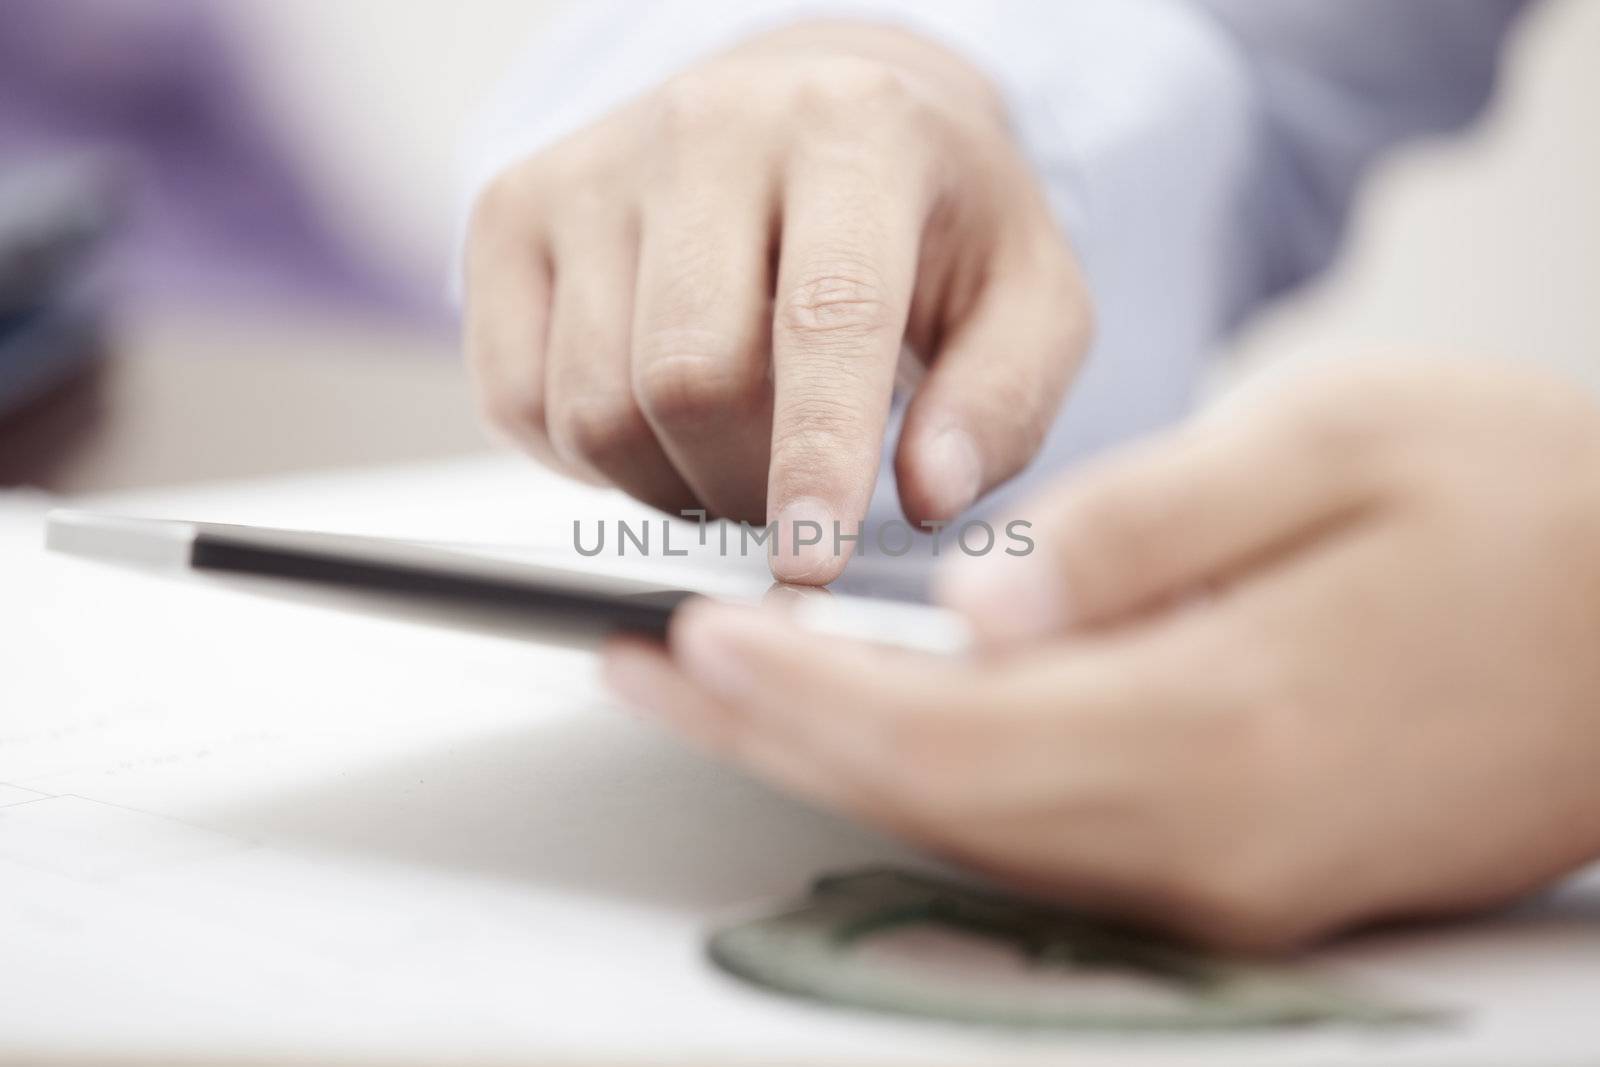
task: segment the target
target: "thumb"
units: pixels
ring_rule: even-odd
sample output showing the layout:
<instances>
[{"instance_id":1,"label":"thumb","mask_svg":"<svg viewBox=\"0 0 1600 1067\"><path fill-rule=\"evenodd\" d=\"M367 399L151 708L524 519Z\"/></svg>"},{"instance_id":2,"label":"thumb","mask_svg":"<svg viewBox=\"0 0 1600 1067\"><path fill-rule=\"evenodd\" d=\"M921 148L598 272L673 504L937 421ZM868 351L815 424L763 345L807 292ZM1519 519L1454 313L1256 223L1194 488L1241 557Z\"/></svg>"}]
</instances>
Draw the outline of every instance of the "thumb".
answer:
<instances>
[{"instance_id":1,"label":"thumb","mask_svg":"<svg viewBox=\"0 0 1600 1067\"><path fill-rule=\"evenodd\" d=\"M1240 571L1359 507L1364 499L1348 458L1320 444L1316 431L1282 411L1197 423L1099 460L1018 514L1034 544L1028 554L957 558L937 577L940 599L969 614L986 644L1017 643L1126 616Z\"/></svg>"}]
</instances>

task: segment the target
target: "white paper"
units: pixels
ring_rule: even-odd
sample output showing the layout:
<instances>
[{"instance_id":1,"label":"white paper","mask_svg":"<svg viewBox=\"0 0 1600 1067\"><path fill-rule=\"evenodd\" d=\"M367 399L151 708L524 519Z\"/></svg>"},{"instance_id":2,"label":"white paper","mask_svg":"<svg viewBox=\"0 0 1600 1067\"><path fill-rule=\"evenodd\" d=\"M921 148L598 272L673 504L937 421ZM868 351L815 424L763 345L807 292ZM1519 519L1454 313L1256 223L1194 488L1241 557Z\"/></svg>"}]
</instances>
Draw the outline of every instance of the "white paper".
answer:
<instances>
[{"instance_id":1,"label":"white paper","mask_svg":"<svg viewBox=\"0 0 1600 1067\"><path fill-rule=\"evenodd\" d=\"M711 925L798 894L815 873L873 862L920 862L897 843L779 796L608 705L582 654L341 614L43 554L39 500L0 501L0 1062L79 1056L151 1062L180 1057L382 1062L957 1063L1530 1063L1593 1060L1600 1040L1600 883L1592 878L1496 921L1360 937L1315 955L1305 966L1463 1012L1457 1026L1404 1036L1318 1030L1245 1037L1026 1036L869 1017L786 1000L741 986L704 962L703 937ZM638 515L613 495L566 488L517 461L498 458L147 494L84 503L140 514L562 549L574 515Z\"/></svg>"}]
</instances>

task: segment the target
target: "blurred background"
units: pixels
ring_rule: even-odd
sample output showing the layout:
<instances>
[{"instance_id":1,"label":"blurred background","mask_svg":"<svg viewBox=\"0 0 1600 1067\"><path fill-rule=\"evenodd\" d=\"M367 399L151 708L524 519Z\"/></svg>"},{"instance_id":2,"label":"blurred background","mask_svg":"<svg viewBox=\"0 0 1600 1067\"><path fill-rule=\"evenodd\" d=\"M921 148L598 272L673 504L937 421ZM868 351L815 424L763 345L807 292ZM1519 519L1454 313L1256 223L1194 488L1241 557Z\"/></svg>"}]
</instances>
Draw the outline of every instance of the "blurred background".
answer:
<instances>
[{"instance_id":1,"label":"blurred background","mask_svg":"<svg viewBox=\"0 0 1600 1067\"><path fill-rule=\"evenodd\" d=\"M465 453L490 447L478 428L460 363L446 281L458 210L457 147L475 109L514 61L561 12L559 0L4 0L0 47L0 461L0 483L72 491L185 482ZM1402 344L1548 362L1600 387L1600 2L1552 0L1523 25L1495 106L1469 137L1415 146L1389 160L1368 184L1341 260L1321 283L1260 315L1219 361L1218 384L1274 361L1332 358Z\"/></svg>"}]
</instances>

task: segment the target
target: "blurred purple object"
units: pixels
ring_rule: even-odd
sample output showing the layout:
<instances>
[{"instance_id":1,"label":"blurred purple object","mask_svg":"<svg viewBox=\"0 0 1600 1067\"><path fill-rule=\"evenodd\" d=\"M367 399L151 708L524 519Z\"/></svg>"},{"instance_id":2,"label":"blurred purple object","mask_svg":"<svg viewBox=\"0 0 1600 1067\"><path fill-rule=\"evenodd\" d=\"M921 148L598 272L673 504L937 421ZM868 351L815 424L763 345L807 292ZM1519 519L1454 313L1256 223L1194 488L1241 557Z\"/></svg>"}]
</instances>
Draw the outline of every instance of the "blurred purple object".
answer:
<instances>
[{"instance_id":1,"label":"blurred purple object","mask_svg":"<svg viewBox=\"0 0 1600 1067\"><path fill-rule=\"evenodd\" d=\"M191 303L213 301L297 302L339 306L422 321L442 318L442 302L363 262L320 218L288 158L277 146L214 18L221 7L198 0L6 0L0 24L0 166L60 154L102 156L126 172L134 191L127 225L108 262L115 294Z\"/></svg>"}]
</instances>

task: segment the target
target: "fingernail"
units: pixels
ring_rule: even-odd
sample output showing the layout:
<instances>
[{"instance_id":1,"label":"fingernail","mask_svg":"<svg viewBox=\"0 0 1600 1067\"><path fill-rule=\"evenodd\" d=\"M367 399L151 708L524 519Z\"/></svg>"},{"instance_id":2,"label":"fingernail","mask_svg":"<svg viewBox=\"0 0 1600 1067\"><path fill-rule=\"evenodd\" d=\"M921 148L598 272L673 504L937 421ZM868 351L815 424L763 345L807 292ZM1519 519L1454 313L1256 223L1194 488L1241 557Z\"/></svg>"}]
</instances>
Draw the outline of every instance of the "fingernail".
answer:
<instances>
[{"instance_id":1,"label":"fingernail","mask_svg":"<svg viewBox=\"0 0 1600 1067\"><path fill-rule=\"evenodd\" d=\"M923 460L923 476L933 505L941 517L952 518L964 511L975 501L981 488L982 472L980 458L973 439L963 430L952 428L941 431L928 443Z\"/></svg>"},{"instance_id":2,"label":"fingernail","mask_svg":"<svg viewBox=\"0 0 1600 1067\"><path fill-rule=\"evenodd\" d=\"M741 631L754 623L753 610L706 602L693 602L682 607L674 619L670 645L674 657L690 678L703 687L723 697L737 698L751 691L756 680L742 652L738 638Z\"/></svg>"},{"instance_id":3,"label":"fingernail","mask_svg":"<svg viewBox=\"0 0 1600 1067\"><path fill-rule=\"evenodd\" d=\"M775 581L763 594L761 603L763 607L787 610L802 602L819 598L828 599L834 595L828 588L812 585L789 584Z\"/></svg>"},{"instance_id":4,"label":"fingernail","mask_svg":"<svg viewBox=\"0 0 1600 1067\"><path fill-rule=\"evenodd\" d=\"M977 557L960 557L939 571L936 580L938 599L970 617L983 643L1000 645L1026 642L1067 630L1072 622L1068 592L1062 579L1047 557L1033 552L1026 556L992 555Z\"/></svg>"},{"instance_id":5,"label":"fingernail","mask_svg":"<svg viewBox=\"0 0 1600 1067\"><path fill-rule=\"evenodd\" d=\"M779 581L812 584L831 580L838 575L839 560L834 550L837 520L826 504L814 497L802 497L789 502L778 514L775 542L776 552L771 561L772 572Z\"/></svg>"}]
</instances>

